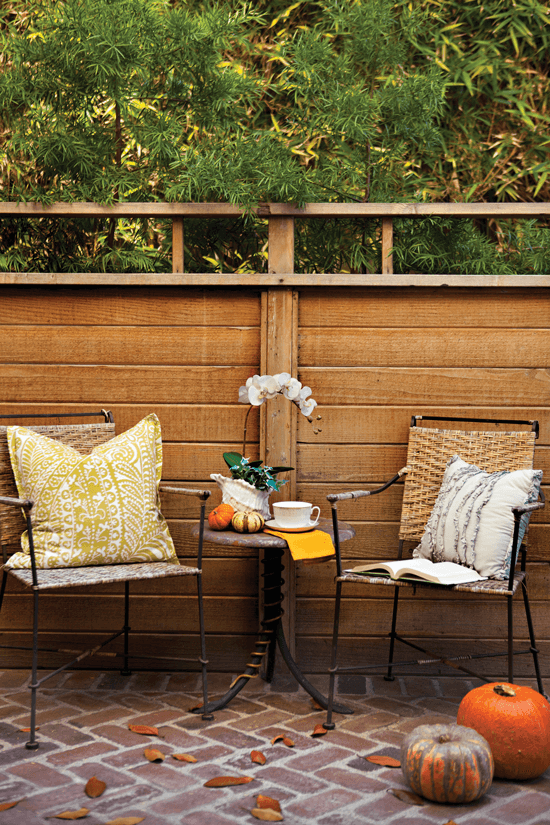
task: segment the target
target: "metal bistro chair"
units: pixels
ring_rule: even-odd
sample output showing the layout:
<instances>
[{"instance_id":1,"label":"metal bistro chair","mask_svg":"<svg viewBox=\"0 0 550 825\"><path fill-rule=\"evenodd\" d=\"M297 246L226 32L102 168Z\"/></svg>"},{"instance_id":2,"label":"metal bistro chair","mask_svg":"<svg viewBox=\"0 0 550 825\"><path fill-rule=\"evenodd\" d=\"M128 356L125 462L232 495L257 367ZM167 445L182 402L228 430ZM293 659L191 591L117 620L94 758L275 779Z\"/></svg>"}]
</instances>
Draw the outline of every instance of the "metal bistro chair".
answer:
<instances>
[{"instance_id":1,"label":"metal bistro chair","mask_svg":"<svg viewBox=\"0 0 550 825\"><path fill-rule=\"evenodd\" d=\"M10 462L7 441L6 426L0 426L0 538L4 566L10 555L20 549L19 542L25 526L28 530L32 569L4 569L0 593L0 611L7 581L10 574L26 587L32 589L34 598L32 648L1 644L0 648L32 650L31 706L30 711L30 737L25 747L32 750L39 747L36 737L36 706L37 690L46 680L83 660L87 656L96 654L106 645L123 635L124 653L115 653L123 658L122 675L129 675L129 592L131 581L180 576L194 576L197 582L198 610L200 633L200 661L202 675L203 707L207 708L207 667L202 589L202 556L206 501L210 494L210 490L199 490L161 485L160 492L199 497L200 501L200 527L197 550L197 567L191 567L165 562L137 563L42 569L36 567L33 547L31 518L33 502L19 498ZM40 592L56 588L79 587L124 581L124 626L97 646L83 652L42 648L43 652L78 653L71 661L38 680L38 600ZM46 425L27 427L71 447L84 455L115 436L115 425L111 411L102 410L98 413L28 416L0 415L1 419L17 419L17 423L26 418L78 418L86 416L103 417L104 423ZM167 659L181 661L197 661L193 659L148 655L139 657L132 654L130 658ZM204 713L202 719L212 719L213 715Z\"/></svg>"},{"instance_id":2,"label":"metal bistro chair","mask_svg":"<svg viewBox=\"0 0 550 825\"><path fill-rule=\"evenodd\" d=\"M522 421L475 419L423 416L412 416L406 466L387 482L375 490L349 492L326 496L332 507L337 565L335 607L326 729L334 728L332 715L336 674L362 672L371 669L388 668L384 679L393 680L393 667L442 662L483 680L491 681L461 665L460 660L508 655L508 681L513 683L513 656L523 653L532 653L539 692L544 694L526 584L526 543L518 547L521 516L544 506L544 495L540 493L541 501L513 508L514 526L510 574L507 580L491 580L451 586L356 574L343 571L338 540L338 502L381 493L405 475L405 483L401 515L397 560L404 558L404 550L418 544L422 537L440 488L447 462L454 455L459 455L464 461L490 473L502 470L532 469L535 443L538 433L538 421ZM397 633L396 628L401 587L424 590L436 588L475 594L480 597L498 597L506 599L508 632L507 653L482 653L448 658L435 654ZM390 586L394 588L393 608L389 638L389 660L381 664L347 667L337 666L342 586ZM520 650L513 650L513 598L520 587L523 597L530 647ZM430 657L420 660L394 662L394 647L398 640ZM472 424L514 425L516 429L521 425L528 425L530 430L517 431L460 429L460 423ZM417 424L426 421L457 422L457 429L445 430ZM515 566L520 557L519 569Z\"/></svg>"}]
</instances>

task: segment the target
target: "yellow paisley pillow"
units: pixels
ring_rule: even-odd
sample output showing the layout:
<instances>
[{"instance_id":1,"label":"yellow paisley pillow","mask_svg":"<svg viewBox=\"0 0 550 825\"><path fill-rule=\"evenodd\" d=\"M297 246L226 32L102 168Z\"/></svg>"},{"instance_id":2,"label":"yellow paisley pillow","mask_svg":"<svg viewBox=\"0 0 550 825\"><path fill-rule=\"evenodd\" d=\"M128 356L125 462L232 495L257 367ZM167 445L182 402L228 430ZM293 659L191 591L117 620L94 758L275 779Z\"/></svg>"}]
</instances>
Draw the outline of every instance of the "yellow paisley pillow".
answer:
<instances>
[{"instance_id":1,"label":"yellow paisley pillow","mask_svg":"<svg viewBox=\"0 0 550 825\"><path fill-rule=\"evenodd\" d=\"M20 496L34 501L31 513L37 567L46 568L157 561L178 561L166 521L160 512L158 490L162 467L162 447L160 421L151 413L130 430L97 447L86 457L73 449L24 427L7 427L7 435L11 462ZM31 568L28 537L26 531L21 538L22 552L15 553L9 560L8 566L14 568Z\"/></svg>"}]
</instances>

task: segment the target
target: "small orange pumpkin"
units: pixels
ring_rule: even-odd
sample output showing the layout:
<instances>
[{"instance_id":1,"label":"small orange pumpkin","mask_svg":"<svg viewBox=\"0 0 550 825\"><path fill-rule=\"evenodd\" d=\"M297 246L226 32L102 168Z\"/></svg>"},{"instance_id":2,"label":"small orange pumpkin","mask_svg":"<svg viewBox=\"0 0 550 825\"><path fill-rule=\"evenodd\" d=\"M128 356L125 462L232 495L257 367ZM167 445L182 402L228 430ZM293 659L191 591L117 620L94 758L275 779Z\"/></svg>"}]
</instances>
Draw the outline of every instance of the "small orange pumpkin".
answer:
<instances>
[{"instance_id":1,"label":"small orange pumpkin","mask_svg":"<svg viewBox=\"0 0 550 825\"><path fill-rule=\"evenodd\" d=\"M235 511L233 507L226 503L222 503L208 514L208 522L211 529L216 530L224 530L230 525Z\"/></svg>"},{"instance_id":2,"label":"small orange pumpkin","mask_svg":"<svg viewBox=\"0 0 550 825\"><path fill-rule=\"evenodd\" d=\"M474 801L482 796L491 786L494 768L494 764L490 747L485 738L476 731L460 725L419 725L405 737L401 749L401 764L404 777L414 792L428 799L444 803L462 803Z\"/></svg>"},{"instance_id":3,"label":"small orange pumpkin","mask_svg":"<svg viewBox=\"0 0 550 825\"><path fill-rule=\"evenodd\" d=\"M491 746L495 763L495 777L518 780L535 778L542 774L550 764L550 704L543 695L529 687L505 683L489 683L475 688L465 695L459 706L457 717L458 724L473 728L484 736Z\"/></svg>"},{"instance_id":4,"label":"small orange pumpkin","mask_svg":"<svg viewBox=\"0 0 550 825\"><path fill-rule=\"evenodd\" d=\"M258 512L251 513L237 512L233 515L232 522L232 526L235 531L242 533L254 533L260 531L263 527L265 523L264 519Z\"/></svg>"}]
</instances>

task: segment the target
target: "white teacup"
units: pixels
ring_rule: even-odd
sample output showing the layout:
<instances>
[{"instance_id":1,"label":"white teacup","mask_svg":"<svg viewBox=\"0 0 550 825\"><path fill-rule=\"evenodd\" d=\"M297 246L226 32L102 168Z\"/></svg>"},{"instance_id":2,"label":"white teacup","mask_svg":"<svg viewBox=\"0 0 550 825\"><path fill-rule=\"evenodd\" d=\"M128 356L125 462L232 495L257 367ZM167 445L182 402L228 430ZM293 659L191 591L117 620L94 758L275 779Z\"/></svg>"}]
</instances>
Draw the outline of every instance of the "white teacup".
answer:
<instances>
[{"instance_id":1,"label":"white teacup","mask_svg":"<svg viewBox=\"0 0 550 825\"><path fill-rule=\"evenodd\" d=\"M320 507L312 507L311 503L295 501L283 501L281 502L274 502L272 505L275 520L281 527L296 528L310 526L318 521L320 513ZM313 516L313 511L317 512Z\"/></svg>"}]
</instances>

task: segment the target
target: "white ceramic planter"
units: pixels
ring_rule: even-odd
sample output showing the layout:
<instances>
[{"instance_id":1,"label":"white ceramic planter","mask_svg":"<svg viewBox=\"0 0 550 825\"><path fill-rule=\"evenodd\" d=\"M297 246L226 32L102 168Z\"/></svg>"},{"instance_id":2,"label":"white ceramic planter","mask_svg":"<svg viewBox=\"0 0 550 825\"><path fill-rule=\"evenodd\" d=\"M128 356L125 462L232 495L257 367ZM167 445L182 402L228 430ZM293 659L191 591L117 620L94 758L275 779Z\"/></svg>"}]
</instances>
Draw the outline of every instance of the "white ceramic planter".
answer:
<instances>
[{"instance_id":1,"label":"white ceramic planter","mask_svg":"<svg viewBox=\"0 0 550 825\"><path fill-rule=\"evenodd\" d=\"M242 479L235 479L226 477L216 473L209 475L219 486L222 492L222 502L229 504L237 511L247 513L260 513L266 520L271 518L268 501L271 490L264 491L259 490Z\"/></svg>"}]
</instances>

